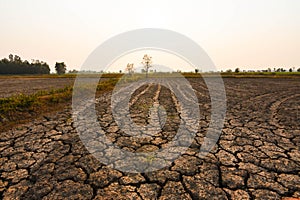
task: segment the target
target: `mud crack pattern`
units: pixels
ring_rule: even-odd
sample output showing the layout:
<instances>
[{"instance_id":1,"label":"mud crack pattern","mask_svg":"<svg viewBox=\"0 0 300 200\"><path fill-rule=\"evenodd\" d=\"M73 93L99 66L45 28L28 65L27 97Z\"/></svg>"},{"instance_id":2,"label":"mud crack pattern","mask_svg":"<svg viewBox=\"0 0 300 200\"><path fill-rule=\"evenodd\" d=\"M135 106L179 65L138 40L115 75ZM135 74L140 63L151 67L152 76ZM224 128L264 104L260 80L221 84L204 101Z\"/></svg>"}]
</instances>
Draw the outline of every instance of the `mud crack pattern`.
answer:
<instances>
[{"instance_id":1,"label":"mud crack pattern","mask_svg":"<svg viewBox=\"0 0 300 200\"><path fill-rule=\"evenodd\" d=\"M86 150L77 133L72 120L70 107L52 116L46 116L31 123L25 124L0 134L0 198L5 199L280 199L284 197L300 197L300 125L299 94L300 82L296 79L229 79L224 79L227 95L227 112L225 125L221 136L214 149L204 158L199 158L198 153L210 121L210 100L208 91L204 83L196 79L189 79L199 100L200 116L200 126L192 145L177 159L169 166L154 172L133 174L121 172L103 164L96 159ZM149 119L149 111L153 103L158 101L163 106L167 117L162 131L147 137L134 138L123 133L114 122L110 108L110 92L98 98L96 106L99 118L99 123L105 131L108 138L121 148L133 152L150 152L164 147L175 136L180 120L179 108L174 95L168 88L153 84L141 86L133 95L140 97L130 99L130 115L136 124L147 124ZM112 157L118 157L108 148L104 153ZM150 156L148 162L153 162Z\"/></svg>"}]
</instances>

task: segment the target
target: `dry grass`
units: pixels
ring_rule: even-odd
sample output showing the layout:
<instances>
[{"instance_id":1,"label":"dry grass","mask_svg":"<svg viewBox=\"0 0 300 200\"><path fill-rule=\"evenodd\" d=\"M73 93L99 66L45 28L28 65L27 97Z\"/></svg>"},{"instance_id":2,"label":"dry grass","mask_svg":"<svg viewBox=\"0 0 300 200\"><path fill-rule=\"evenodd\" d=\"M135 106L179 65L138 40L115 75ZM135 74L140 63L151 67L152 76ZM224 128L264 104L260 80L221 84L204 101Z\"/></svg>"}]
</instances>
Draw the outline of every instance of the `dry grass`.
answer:
<instances>
[{"instance_id":1,"label":"dry grass","mask_svg":"<svg viewBox=\"0 0 300 200\"><path fill-rule=\"evenodd\" d=\"M40 117L49 113L58 111L63 109L71 105L73 86L69 86L64 88L47 91L40 91L34 94L21 94L8 97L4 98L0 98L0 131L5 130L17 124L23 123L34 119ZM102 93L107 92L113 89L115 84L118 82L118 79L108 79L110 80L100 82L97 87L97 96L101 95Z\"/></svg>"}]
</instances>

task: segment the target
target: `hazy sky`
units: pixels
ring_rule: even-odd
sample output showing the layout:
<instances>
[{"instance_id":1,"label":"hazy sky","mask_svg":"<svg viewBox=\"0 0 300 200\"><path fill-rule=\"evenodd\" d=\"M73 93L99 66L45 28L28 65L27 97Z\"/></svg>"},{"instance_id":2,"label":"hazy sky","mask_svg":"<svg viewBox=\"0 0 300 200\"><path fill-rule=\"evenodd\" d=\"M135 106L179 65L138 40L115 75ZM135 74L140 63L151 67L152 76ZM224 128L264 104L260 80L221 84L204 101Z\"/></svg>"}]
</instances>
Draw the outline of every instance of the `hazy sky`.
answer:
<instances>
[{"instance_id":1,"label":"hazy sky","mask_svg":"<svg viewBox=\"0 0 300 200\"><path fill-rule=\"evenodd\" d=\"M45 61L50 65L52 70L56 61L64 61L70 69L79 69L86 58L96 47L109 38L125 31L140 28L160 28L169 29L186 35L203 47L219 69L225 69L238 67L242 68L261 69L268 67L300 67L300 0L185 0L153 0L149 1L135 0L78 1L74 0L0 0L0 58L7 57L11 53L19 55L24 59L39 59Z\"/></svg>"}]
</instances>

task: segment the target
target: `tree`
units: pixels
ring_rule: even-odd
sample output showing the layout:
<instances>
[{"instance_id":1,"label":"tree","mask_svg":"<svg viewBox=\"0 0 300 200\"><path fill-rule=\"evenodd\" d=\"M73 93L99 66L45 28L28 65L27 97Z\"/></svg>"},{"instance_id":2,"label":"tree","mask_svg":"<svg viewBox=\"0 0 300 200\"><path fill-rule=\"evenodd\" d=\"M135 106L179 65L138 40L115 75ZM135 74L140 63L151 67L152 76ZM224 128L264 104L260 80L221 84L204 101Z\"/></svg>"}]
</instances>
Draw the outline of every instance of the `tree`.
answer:
<instances>
[{"instance_id":1,"label":"tree","mask_svg":"<svg viewBox=\"0 0 300 200\"><path fill-rule=\"evenodd\" d=\"M293 72L293 69L291 68L290 67L289 72Z\"/></svg>"},{"instance_id":2,"label":"tree","mask_svg":"<svg viewBox=\"0 0 300 200\"><path fill-rule=\"evenodd\" d=\"M128 63L125 69L125 71L127 71L129 75L132 75L134 73L134 69L133 65L135 65L133 63L131 64Z\"/></svg>"},{"instance_id":3,"label":"tree","mask_svg":"<svg viewBox=\"0 0 300 200\"><path fill-rule=\"evenodd\" d=\"M297 72L300 72L300 68L299 69L298 67Z\"/></svg>"},{"instance_id":4,"label":"tree","mask_svg":"<svg viewBox=\"0 0 300 200\"><path fill-rule=\"evenodd\" d=\"M195 69L195 70L196 75L199 71L199 69Z\"/></svg>"},{"instance_id":5,"label":"tree","mask_svg":"<svg viewBox=\"0 0 300 200\"><path fill-rule=\"evenodd\" d=\"M66 70L66 66L64 62L58 63L57 61L55 65L55 69L58 75L59 74L65 74Z\"/></svg>"},{"instance_id":6,"label":"tree","mask_svg":"<svg viewBox=\"0 0 300 200\"><path fill-rule=\"evenodd\" d=\"M18 63L22 63L21 57L17 55L14 55L14 59L13 57L14 62Z\"/></svg>"},{"instance_id":7,"label":"tree","mask_svg":"<svg viewBox=\"0 0 300 200\"><path fill-rule=\"evenodd\" d=\"M40 62L35 61L31 63L30 64L27 60L23 61L22 60L20 56L11 54L10 53L9 58L10 59L4 58L1 60L0 61L0 74L48 74L50 73L50 69L47 63L42 61Z\"/></svg>"},{"instance_id":8,"label":"tree","mask_svg":"<svg viewBox=\"0 0 300 200\"><path fill-rule=\"evenodd\" d=\"M148 76L148 74L149 68L153 67L151 66L152 62L152 57L151 57L146 54L145 54L143 58L142 65L143 63L146 74L146 79Z\"/></svg>"},{"instance_id":9,"label":"tree","mask_svg":"<svg viewBox=\"0 0 300 200\"><path fill-rule=\"evenodd\" d=\"M13 62L14 58L14 57L11 53L9 56L9 61L12 62Z\"/></svg>"},{"instance_id":10,"label":"tree","mask_svg":"<svg viewBox=\"0 0 300 200\"><path fill-rule=\"evenodd\" d=\"M282 68L279 68L275 71L278 72L285 72L286 70Z\"/></svg>"},{"instance_id":11,"label":"tree","mask_svg":"<svg viewBox=\"0 0 300 200\"><path fill-rule=\"evenodd\" d=\"M235 70L235 73L239 73L240 71L239 67L238 69L237 67Z\"/></svg>"},{"instance_id":12,"label":"tree","mask_svg":"<svg viewBox=\"0 0 300 200\"><path fill-rule=\"evenodd\" d=\"M69 72L67 73L74 74L78 73L78 70L72 69L74 70L69 70Z\"/></svg>"}]
</instances>

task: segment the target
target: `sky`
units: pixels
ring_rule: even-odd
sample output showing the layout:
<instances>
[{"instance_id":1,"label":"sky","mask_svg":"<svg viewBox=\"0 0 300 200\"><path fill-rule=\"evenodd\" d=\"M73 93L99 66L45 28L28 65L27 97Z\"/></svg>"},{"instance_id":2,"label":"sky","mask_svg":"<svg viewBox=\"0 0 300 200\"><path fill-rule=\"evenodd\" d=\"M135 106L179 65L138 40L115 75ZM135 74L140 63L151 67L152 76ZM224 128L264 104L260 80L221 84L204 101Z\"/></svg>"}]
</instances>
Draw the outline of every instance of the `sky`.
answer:
<instances>
[{"instance_id":1,"label":"sky","mask_svg":"<svg viewBox=\"0 0 300 200\"><path fill-rule=\"evenodd\" d=\"M123 32L143 28L157 28L168 29L182 34L193 40L203 48L216 65L218 70L234 69L238 67L242 69L265 69L269 67L300 68L300 0L294 0L172 0L153 0L149 1L139 0L112 0L108 1L94 0L81 1L77 0L0 0L0 58L8 57L10 53L19 55L24 60L36 59L48 62L53 73L55 62L65 62L68 70L79 69L92 51L108 39ZM164 54L153 56L153 62L159 64L176 65L171 57ZM118 65L125 65L132 60L123 59ZM142 58L136 57L134 62L138 63ZM181 63L176 61L178 65L185 65Z\"/></svg>"}]
</instances>

